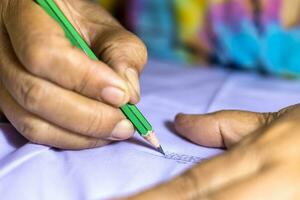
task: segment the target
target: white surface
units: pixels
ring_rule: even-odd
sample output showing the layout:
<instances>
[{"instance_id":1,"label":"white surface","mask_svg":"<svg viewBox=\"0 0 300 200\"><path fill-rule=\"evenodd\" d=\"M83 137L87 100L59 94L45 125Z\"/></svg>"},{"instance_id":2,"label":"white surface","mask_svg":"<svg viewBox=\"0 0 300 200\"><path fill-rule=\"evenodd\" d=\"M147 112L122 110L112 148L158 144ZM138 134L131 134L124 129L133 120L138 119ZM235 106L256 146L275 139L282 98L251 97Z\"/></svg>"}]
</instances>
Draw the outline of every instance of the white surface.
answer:
<instances>
[{"instance_id":1,"label":"white surface","mask_svg":"<svg viewBox=\"0 0 300 200\"><path fill-rule=\"evenodd\" d=\"M60 151L43 146L29 143L16 132L10 125L0 124L0 189L1 199L10 200L18 199L27 200L43 199L68 200L85 199L89 200L96 199L106 199L130 194L158 183L167 180L193 165L195 161L215 155L221 150L199 147L179 137L168 128L176 113L180 112L191 113L203 113L220 109L247 109L255 111L274 111L282 107L300 102L300 81L287 81L271 78L263 78L257 75L225 71L220 69L202 69L180 68L160 63L150 62L142 79L143 96L139 107L155 128L161 143L168 154L167 158L162 157L152 149L138 136L128 141L113 144L102 148L80 151Z\"/></svg>"}]
</instances>

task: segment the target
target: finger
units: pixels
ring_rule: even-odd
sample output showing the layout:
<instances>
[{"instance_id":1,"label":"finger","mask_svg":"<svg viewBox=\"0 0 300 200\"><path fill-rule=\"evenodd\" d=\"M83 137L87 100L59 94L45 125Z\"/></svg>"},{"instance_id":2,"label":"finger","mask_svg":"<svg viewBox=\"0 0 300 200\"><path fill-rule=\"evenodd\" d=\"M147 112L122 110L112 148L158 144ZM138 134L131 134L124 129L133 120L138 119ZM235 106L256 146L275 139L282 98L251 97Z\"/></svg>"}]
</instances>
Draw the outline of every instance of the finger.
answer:
<instances>
[{"instance_id":1,"label":"finger","mask_svg":"<svg viewBox=\"0 0 300 200\"><path fill-rule=\"evenodd\" d=\"M281 21L284 27L292 27L300 23L300 0L283 0L282 3L280 15Z\"/></svg>"},{"instance_id":2,"label":"finger","mask_svg":"<svg viewBox=\"0 0 300 200\"><path fill-rule=\"evenodd\" d=\"M261 163L260 158L258 154L254 153L253 148L249 148L245 149L236 149L233 151L217 157L204 163L194 167L171 181L139 195L135 198L146 199L196 199L200 196L223 186L254 174L261 169Z\"/></svg>"},{"instance_id":3,"label":"finger","mask_svg":"<svg viewBox=\"0 0 300 200\"><path fill-rule=\"evenodd\" d=\"M129 101L129 95L127 83L111 69L105 64L99 61L94 61L89 58L80 50L72 46L65 36L64 32L55 21L42 10L34 1L28 0L20 0L15 3L15 7L7 10L4 15L4 22L14 49L21 62L29 72L53 82L70 90L76 91L82 94L112 104L110 105L119 106L123 105Z\"/></svg>"},{"instance_id":4,"label":"finger","mask_svg":"<svg viewBox=\"0 0 300 200\"><path fill-rule=\"evenodd\" d=\"M290 167L289 165L287 166L282 166L274 168L267 168L259 173L246 178L235 182L215 191L211 192L204 197L198 199L221 200L237 200L241 199L246 200L253 200L251 199L264 200L266 199L271 200L294 199L300 199L299 186L299 168L295 166Z\"/></svg>"},{"instance_id":5,"label":"finger","mask_svg":"<svg viewBox=\"0 0 300 200\"><path fill-rule=\"evenodd\" d=\"M78 149L91 148L95 147L102 146L109 142L106 140L101 140L94 138L80 135L71 132L49 123L34 115L28 112L16 103L8 93L0 82L0 107L2 107L5 114L9 120L20 133L25 137L32 142L40 144L46 145L63 149Z\"/></svg>"},{"instance_id":6,"label":"finger","mask_svg":"<svg viewBox=\"0 0 300 200\"><path fill-rule=\"evenodd\" d=\"M205 146L214 147L229 147L238 142L242 138L250 133L255 131L260 128L273 119L273 113L258 113L243 111L221 111L213 113L202 115L188 115L180 114L176 116L175 123L175 127L178 133L183 136L198 144Z\"/></svg>"},{"instance_id":7,"label":"finger","mask_svg":"<svg viewBox=\"0 0 300 200\"><path fill-rule=\"evenodd\" d=\"M141 40L133 34L124 29L113 17L98 5L93 4L89 1L76 1L76 4L72 1L57 1L58 5L64 10L72 8L79 11L83 16L87 16L87 19L95 23L86 23L84 20L72 23L75 24L86 24L87 28L86 35L87 40L89 40L92 48L97 55L102 60L115 70L128 84L130 96L130 102L136 104L140 98L140 91L139 76L147 60L147 51L145 46ZM67 12L67 17L72 20L71 14Z\"/></svg>"},{"instance_id":8,"label":"finger","mask_svg":"<svg viewBox=\"0 0 300 200\"><path fill-rule=\"evenodd\" d=\"M142 71L147 60L147 51L145 45L134 35L121 27L112 27L108 29L100 35L100 33L95 39L95 44L93 47L101 59L110 66L128 83L129 89L131 96L130 102L135 104L139 101L140 97L140 89L139 76Z\"/></svg>"},{"instance_id":9,"label":"finger","mask_svg":"<svg viewBox=\"0 0 300 200\"><path fill-rule=\"evenodd\" d=\"M2 66L0 67L1 71L0 75L4 85L10 93L22 107L28 111L37 115L45 120L55 124L70 131L83 134L84 135L104 139L113 138L117 140L126 139L132 136L134 132L134 129L132 125L124 116L119 109L112 107L98 101L96 101L59 87L56 85L49 82L33 76L24 70L9 48L4 51L0 50Z\"/></svg>"}]
</instances>

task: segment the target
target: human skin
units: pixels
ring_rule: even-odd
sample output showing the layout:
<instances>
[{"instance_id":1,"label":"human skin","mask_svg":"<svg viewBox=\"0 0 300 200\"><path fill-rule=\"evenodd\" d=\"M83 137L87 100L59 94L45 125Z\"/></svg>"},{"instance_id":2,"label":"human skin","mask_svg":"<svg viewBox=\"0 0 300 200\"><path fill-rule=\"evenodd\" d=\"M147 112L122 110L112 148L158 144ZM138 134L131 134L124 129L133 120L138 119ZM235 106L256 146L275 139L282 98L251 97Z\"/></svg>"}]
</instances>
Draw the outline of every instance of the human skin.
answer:
<instances>
[{"instance_id":1,"label":"human skin","mask_svg":"<svg viewBox=\"0 0 300 200\"><path fill-rule=\"evenodd\" d=\"M34 142L67 149L78 149L95 147L107 144L110 140L126 139L132 135L133 128L128 121L121 130L129 130L115 132L116 124L125 118L116 107L129 101L137 103L139 94L138 75L128 80L125 70L130 67L139 75L146 60L146 49L139 39L125 30L102 9L93 4L83 0L61 0L57 1L102 61L97 62L87 59L82 52L73 48L65 38L62 30L36 4L28 0L4 0L0 2L1 13L0 22L1 26L0 41L0 106L2 111L23 136ZM174 123L178 133L194 142L204 146L229 148L228 152L200 164L169 182L137 195L133 199L246 199L299 199L300 175L300 132L300 106L296 105L274 113L256 113L244 111L224 111L203 115L178 115ZM282 22L286 27L298 24L300 0L285 0L282 9ZM118 95L108 95L103 90L108 86L120 88L125 94L124 100L116 101ZM121 134L116 137L113 133Z\"/></svg>"},{"instance_id":2,"label":"human skin","mask_svg":"<svg viewBox=\"0 0 300 200\"><path fill-rule=\"evenodd\" d=\"M244 111L222 111L201 115L195 115L177 114L175 121L175 127L178 134L197 144L209 147L225 148L229 150L224 153L209 160L199 164L172 180L129 198L128 199L135 200L170 199L175 200L188 199L211 200L281 200L285 199L294 200L300 199L300 109L300 105L294 105L273 113L259 113ZM284 0L281 12L281 19L283 26L288 28L300 23L300 0Z\"/></svg>"},{"instance_id":3,"label":"human skin","mask_svg":"<svg viewBox=\"0 0 300 200\"><path fill-rule=\"evenodd\" d=\"M66 38L63 31L56 22L52 19L33 0L1 0L0 5L0 80L0 108L7 118L22 135L32 142L65 149L81 149L102 146L112 141L126 139L132 136L135 129L118 108L128 102L138 103L140 96L139 76L147 59L147 51L140 39L126 30L104 10L95 3L85 0L56 0L58 4L97 55L101 61L94 61L87 57L81 50L74 48Z\"/></svg>"},{"instance_id":4,"label":"human skin","mask_svg":"<svg viewBox=\"0 0 300 200\"><path fill-rule=\"evenodd\" d=\"M180 114L176 116L175 125L178 134L197 144L210 147L225 148L229 150L209 160L199 164L169 182L163 184L130 198L134 200L167 199L179 200L183 199L216 200L250 200L254 199L259 200L265 200L300 199L300 155L300 105L295 105L277 112L271 113L257 113L245 111L221 111L204 115L188 115Z\"/></svg>"}]
</instances>

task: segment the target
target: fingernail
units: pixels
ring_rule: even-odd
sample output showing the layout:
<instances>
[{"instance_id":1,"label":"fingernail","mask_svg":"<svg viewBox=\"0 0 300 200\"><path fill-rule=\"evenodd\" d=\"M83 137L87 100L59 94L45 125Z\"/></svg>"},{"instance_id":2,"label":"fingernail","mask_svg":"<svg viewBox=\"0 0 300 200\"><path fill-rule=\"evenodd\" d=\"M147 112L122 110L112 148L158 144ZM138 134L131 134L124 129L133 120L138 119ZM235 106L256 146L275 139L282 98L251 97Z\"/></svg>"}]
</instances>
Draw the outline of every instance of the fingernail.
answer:
<instances>
[{"instance_id":1,"label":"fingernail","mask_svg":"<svg viewBox=\"0 0 300 200\"><path fill-rule=\"evenodd\" d=\"M125 92L120 89L113 87L109 86L109 87L104 88L101 93L101 98L105 101L110 103L114 105L121 105L125 103Z\"/></svg>"},{"instance_id":2,"label":"fingernail","mask_svg":"<svg viewBox=\"0 0 300 200\"><path fill-rule=\"evenodd\" d=\"M125 73L126 77L133 88L138 96L139 98L140 94L140 90L139 79L138 74L134 69L130 68L128 68Z\"/></svg>"},{"instance_id":3,"label":"fingernail","mask_svg":"<svg viewBox=\"0 0 300 200\"><path fill-rule=\"evenodd\" d=\"M125 119L117 123L117 124L114 128L112 132L112 139L119 140L127 139L132 136L135 130L132 124L129 120Z\"/></svg>"}]
</instances>

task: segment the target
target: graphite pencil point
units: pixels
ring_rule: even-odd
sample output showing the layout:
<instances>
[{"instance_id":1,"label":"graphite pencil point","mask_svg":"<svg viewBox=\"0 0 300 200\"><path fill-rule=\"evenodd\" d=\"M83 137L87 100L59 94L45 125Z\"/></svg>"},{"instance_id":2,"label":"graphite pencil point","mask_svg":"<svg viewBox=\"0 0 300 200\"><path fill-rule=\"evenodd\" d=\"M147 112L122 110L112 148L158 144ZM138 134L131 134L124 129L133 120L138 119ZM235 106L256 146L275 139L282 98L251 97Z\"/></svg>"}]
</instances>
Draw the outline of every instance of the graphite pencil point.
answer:
<instances>
[{"instance_id":1,"label":"graphite pencil point","mask_svg":"<svg viewBox=\"0 0 300 200\"><path fill-rule=\"evenodd\" d=\"M157 149L158 151L164 155L165 155L165 153L160 145Z\"/></svg>"}]
</instances>

